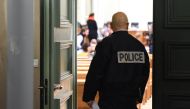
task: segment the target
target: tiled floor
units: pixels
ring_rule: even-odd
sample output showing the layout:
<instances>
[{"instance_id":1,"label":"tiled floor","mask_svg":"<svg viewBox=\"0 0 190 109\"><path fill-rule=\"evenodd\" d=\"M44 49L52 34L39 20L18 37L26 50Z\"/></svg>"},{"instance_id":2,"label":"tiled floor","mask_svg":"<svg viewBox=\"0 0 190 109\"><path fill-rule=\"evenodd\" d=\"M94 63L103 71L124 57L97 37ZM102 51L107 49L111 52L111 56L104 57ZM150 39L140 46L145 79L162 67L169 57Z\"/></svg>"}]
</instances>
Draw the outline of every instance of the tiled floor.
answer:
<instances>
[{"instance_id":1,"label":"tiled floor","mask_svg":"<svg viewBox=\"0 0 190 109\"><path fill-rule=\"evenodd\" d=\"M141 109L152 109L152 97L147 101L148 102L143 105L141 105Z\"/></svg>"}]
</instances>

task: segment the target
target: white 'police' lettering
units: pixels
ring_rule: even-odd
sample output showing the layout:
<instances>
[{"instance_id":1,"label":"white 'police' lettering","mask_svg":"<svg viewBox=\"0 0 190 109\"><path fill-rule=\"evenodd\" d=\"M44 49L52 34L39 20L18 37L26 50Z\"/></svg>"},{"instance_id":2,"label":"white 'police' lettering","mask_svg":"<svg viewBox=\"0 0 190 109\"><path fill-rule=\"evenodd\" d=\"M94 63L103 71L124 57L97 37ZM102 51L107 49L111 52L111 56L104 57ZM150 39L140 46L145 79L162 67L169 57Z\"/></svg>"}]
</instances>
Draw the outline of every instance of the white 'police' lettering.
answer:
<instances>
[{"instance_id":1,"label":"white 'police' lettering","mask_svg":"<svg viewBox=\"0 0 190 109\"><path fill-rule=\"evenodd\" d=\"M118 59L118 63L145 63L145 59L144 52L130 51L118 51L117 54Z\"/></svg>"}]
</instances>

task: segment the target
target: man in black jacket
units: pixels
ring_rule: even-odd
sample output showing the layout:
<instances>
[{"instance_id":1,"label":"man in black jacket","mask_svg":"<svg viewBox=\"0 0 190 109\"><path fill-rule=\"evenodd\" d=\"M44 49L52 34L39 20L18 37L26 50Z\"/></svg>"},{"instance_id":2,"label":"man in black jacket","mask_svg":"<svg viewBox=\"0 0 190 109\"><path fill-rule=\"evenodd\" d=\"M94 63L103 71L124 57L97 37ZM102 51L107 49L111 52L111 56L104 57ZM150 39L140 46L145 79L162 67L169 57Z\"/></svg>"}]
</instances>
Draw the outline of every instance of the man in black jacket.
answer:
<instances>
[{"instance_id":1,"label":"man in black jacket","mask_svg":"<svg viewBox=\"0 0 190 109\"><path fill-rule=\"evenodd\" d=\"M89 16L88 21L87 19L87 24L89 31L89 35L88 36L90 42L92 39L96 39L97 41L98 33L97 32L98 28L97 24L94 18L94 13L91 13Z\"/></svg>"},{"instance_id":2,"label":"man in black jacket","mask_svg":"<svg viewBox=\"0 0 190 109\"><path fill-rule=\"evenodd\" d=\"M83 99L91 108L93 103L93 102L97 92L99 92L99 102L98 102L100 109L137 109L136 104L142 102L144 91L149 75L149 58L144 46L136 39L128 33L128 19L126 15L122 12L115 13L112 18L112 22L111 25L114 32L111 36L105 38L97 45L96 50L95 56L94 56L89 69L84 87Z\"/></svg>"}]
</instances>

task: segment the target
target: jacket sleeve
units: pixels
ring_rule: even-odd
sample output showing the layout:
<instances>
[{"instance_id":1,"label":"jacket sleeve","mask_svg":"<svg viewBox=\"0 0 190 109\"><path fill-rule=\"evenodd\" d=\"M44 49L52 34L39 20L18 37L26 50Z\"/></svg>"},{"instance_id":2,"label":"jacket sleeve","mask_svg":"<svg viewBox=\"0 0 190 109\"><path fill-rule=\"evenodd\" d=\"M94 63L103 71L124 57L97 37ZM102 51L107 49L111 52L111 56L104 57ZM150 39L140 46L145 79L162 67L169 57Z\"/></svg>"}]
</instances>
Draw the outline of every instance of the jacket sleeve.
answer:
<instances>
[{"instance_id":1,"label":"jacket sleeve","mask_svg":"<svg viewBox=\"0 0 190 109\"><path fill-rule=\"evenodd\" d=\"M106 45L108 44L104 42L104 39L103 41L99 43L96 47L96 52L94 56L92 61L91 62L89 70L87 74L86 79L84 86L83 97L83 101L87 102L91 100L94 100L97 92L100 87L102 79L104 76L104 72L105 74L104 70L109 59L109 52L110 48L109 47L111 46Z\"/></svg>"},{"instance_id":2,"label":"jacket sleeve","mask_svg":"<svg viewBox=\"0 0 190 109\"><path fill-rule=\"evenodd\" d=\"M94 26L96 30L98 30L97 23L95 20L95 25Z\"/></svg>"},{"instance_id":3,"label":"jacket sleeve","mask_svg":"<svg viewBox=\"0 0 190 109\"><path fill-rule=\"evenodd\" d=\"M143 72L141 79L139 90L139 94L138 99L137 99L140 104L142 102L145 89L149 76L150 66L149 57L147 52L146 51L145 49L145 62Z\"/></svg>"}]
</instances>

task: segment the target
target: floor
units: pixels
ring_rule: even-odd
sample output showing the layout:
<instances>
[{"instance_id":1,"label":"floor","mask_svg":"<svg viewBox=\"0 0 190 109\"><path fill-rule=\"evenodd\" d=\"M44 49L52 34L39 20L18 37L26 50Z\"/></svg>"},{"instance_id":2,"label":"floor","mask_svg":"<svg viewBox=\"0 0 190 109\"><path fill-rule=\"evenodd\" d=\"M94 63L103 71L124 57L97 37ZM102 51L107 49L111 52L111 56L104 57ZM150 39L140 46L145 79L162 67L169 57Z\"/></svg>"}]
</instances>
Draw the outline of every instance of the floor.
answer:
<instances>
[{"instance_id":1,"label":"floor","mask_svg":"<svg viewBox=\"0 0 190 109\"><path fill-rule=\"evenodd\" d=\"M144 105L141 105L141 109L152 109L152 97L148 100L147 101Z\"/></svg>"}]
</instances>

